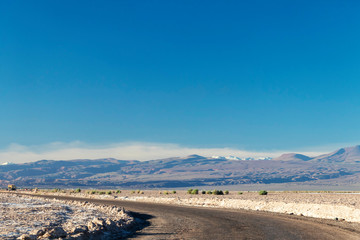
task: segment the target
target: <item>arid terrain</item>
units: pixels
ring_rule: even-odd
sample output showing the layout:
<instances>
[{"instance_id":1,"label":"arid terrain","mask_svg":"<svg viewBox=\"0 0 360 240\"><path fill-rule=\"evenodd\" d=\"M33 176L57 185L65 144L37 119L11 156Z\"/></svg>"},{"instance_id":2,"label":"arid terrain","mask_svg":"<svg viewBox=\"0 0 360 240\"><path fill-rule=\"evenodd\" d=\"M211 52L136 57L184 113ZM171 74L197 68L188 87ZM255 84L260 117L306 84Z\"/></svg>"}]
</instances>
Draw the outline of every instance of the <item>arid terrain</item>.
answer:
<instances>
[{"instance_id":1,"label":"arid terrain","mask_svg":"<svg viewBox=\"0 0 360 240\"><path fill-rule=\"evenodd\" d=\"M238 192L232 191L224 195L204 194L200 191L196 194L190 194L186 191L163 190L159 191L149 190L79 190L42 189L35 192L22 190L14 192L4 192L0 194L2 215L0 233L2 239L28 239L42 239L64 237L68 239L90 239L100 233L109 235L103 239L115 239L130 233L123 230L140 229L130 238L139 239L210 239L277 239L360 239L360 196L358 192L270 192L266 195L260 195L256 192ZM137 228L135 219L122 210L122 206L129 209L136 218L141 220L143 227Z\"/></svg>"},{"instance_id":2,"label":"arid terrain","mask_svg":"<svg viewBox=\"0 0 360 240\"><path fill-rule=\"evenodd\" d=\"M35 193L40 196L43 195L68 196L95 199L124 200L129 201L158 203L176 205L181 205L203 207L252 210L274 212L295 215L329 219L341 221L360 223L360 192L308 192L304 191L282 192L269 192L268 195L261 195L257 192L244 192L230 191L229 194L220 195L208 194L202 194L201 190L196 194L190 194L186 191L181 191L161 190L157 191L153 190L123 190L118 193L113 190L85 190L79 193L69 190L64 190L56 192L52 190L42 190Z\"/></svg>"},{"instance_id":3,"label":"arid terrain","mask_svg":"<svg viewBox=\"0 0 360 240\"><path fill-rule=\"evenodd\" d=\"M318 240L341 239L360 239L360 228L359 211L360 199L358 193L322 192L270 192L266 195L260 195L256 192L245 192L241 194L232 191L227 195L189 194L185 191L147 191L137 190L133 191L125 190L119 192L108 190L83 190L79 193L72 190L40 190L35 193L22 191L23 194L29 194L46 198L58 198L64 200L76 200L99 204L105 204L111 206L120 206L136 212L137 216L147 221L149 226L138 231L132 238L137 239L278 239L314 239ZM243 209L256 210L249 211Z\"/></svg>"},{"instance_id":4,"label":"arid terrain","mask_svg":"<svg viewBox=\"0 0 360 240\"><path fill-rule=\"evenodd\" d=\"M124 210L120 208L101 205L97 205L85 202L53 200L30 196L24 196L6 193L0 193L0 239L46 239L53 238L82 239L90 239L94 236L102 236L108 234L115 236L126 236L127 232L124 230L129 230L135 223L133 217L129 216Z\"/></svg>"}]
</instances>

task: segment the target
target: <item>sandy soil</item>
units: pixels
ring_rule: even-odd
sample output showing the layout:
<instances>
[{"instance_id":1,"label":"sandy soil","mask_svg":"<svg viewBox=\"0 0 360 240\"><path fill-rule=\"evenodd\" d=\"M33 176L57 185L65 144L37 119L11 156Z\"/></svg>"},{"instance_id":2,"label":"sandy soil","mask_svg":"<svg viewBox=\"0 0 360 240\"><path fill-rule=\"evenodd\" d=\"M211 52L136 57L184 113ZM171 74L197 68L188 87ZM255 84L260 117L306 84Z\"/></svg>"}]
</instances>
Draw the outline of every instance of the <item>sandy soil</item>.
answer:
<instances>
[{"instance_id":1,"label":"sandy soil","mask_svg":"<svg viewBox=\"0 0 360 240\"><path fill-rule=\"evenodd\" d=\"M99 195L99 191L93 194L89 190L78 193L65 192L50 193L56 195L67 195L81 197L105 199L115 199L133 201L162 203L169 204L174 204L192 206L211 207L237 209L256 210L283 213L329 219L335 219L341 221L356 222L360 223L360 193L356 192L329 192L270 192L265 196L260 195L256 192L243 192L241 195L234 191L230 192L228 195L211 195L205 194L191 195L186 193L186 191L178 191L173 194L171 190L167 191L162 190L160 191L134 191L124 190L119 193L112 191L110 195L106 190L106 194ZM42 191L37 194L49 194L49 191Z\"/></svg>"},{"instance_id":2,"label":"sandy soil","mask_svg":"<svg viewBox=\"0 0 360 240\"><path fill-rule=\"evenodd\" d=\"M28 196L21 196L13 194L4 193L0 193L0 239L26 239L26 237L34 239L49 238L54 238L64 236L80 239L90 234L98 234L111 224L115 227L128 226L132 224L133 220L127 213L117 207L113 207L97 205L84 202L52 200Z\"/></svg>"}]
</instances>

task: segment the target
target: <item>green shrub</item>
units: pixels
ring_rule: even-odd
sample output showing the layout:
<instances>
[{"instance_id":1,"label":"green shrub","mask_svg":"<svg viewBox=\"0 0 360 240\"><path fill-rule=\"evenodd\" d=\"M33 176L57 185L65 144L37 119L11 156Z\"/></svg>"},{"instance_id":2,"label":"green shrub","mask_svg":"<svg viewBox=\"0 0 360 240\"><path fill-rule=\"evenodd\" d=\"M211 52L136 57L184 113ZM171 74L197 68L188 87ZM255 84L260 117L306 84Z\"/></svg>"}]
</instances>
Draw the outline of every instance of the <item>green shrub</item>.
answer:
<instances>
[{"instance_id":1,"label":"green shrub","mask_svg":"<svg viewBox=\"0 0 360 240\"><path fill-rule=\"evenodd\" d=\"M174 194L178 193L174 190L171 192Z\"/></svg>"},{"instance_id":2,"label":"green shrub","mask_svg":"<svg viewBox=\"0 0 360 240\"><path fill-rule=\"evenodd\" d=\"M206 191L204 190L200 193L205 194L206 194Z\"/></svg>"},{"instance_id":3,"label":"green shrub","mask_svg":"<svg viewBox=\"0 0 360 240\"><path fill-rule=\"evenodd\" d=\"M167 195L170 193L168 191L164 191L164 194Z\"/></svg>"},{"instance_id":4,"label":"green shrub","mask_svg":"<svg viewBox=\"0 0 360 240\"><path fill-rule=\"evenodd\" d=\"M141 194L139 193L142 191L138 190L136 192L137 194Z\"/></svg>"},{"instance_id":5,"label":"green shrub","mask_svg":"<svg viewBox=\"0 0 360 240\"><path fill-rule=\"evenodd\" d=\"M135 194L135 190L132 190L131 193L134 194Z\"/></svg>"},{"instance_id":6,"label":"green shrub","mask_svg":"<svg viewBox=\"0 0 360 240\"><path fill-rule=\"evenodd\" d=\"M187 192L188 194L192 194L193 189L188 189Z\"/></svg>"},{"instance_id":7,"label":"green shrub","mask_svg":"<svg viewBox=\"0 0 360 240\"><path fill-rule=\"evenodd\" d=\"M230 193L228 192L230 191L226 190L225 189L224 194L228 195Z\"/></svg>"},{"instance_id":8,"label":"green shrub","mask_svg":"<svg viewBox=\"0 0 360 240\"><path fill-rule=\"evenodd\" d=\"M240 191L239 190L238 194L241 195L244 193Z\"/></svg>"},{"instance_id":9,"label":"green shrub","mask_svg":"<svg viewBox=\"0 0 360 240\"><path fill-rule=\"evenodd\" d=\"M116 193L119 194L122 192L119 190L117 190Z\"/></svg>"},{"instance_id":10,"label":"green shrub","mask_svg":"<svg viewBox=\"0 0 360 240\"><path fill-rule=\"evenodd\" d=\"M199 190L197 189L193 189L191 193L192 194L198 194L199 192Z\"/></svg>"},{"instance_id":11,"label":"green shrub","mask_svg":"<svg viewBox=\"0 0 360 240\"><path fill-rule=\"evenodd\" d=\"M212 191L209 190L205 193L209 194L212 194Z\"/></svg>"},{"instance_id":12,"label":"green shrub","mask_svg":"<svg viewBox=\"0 0 360 240\"><path fill-rule=\"evenodd\" d=\"M99 191L99 195L103 195L107 193L104 191Z\"/></svg>"},{"instance_id":13,"label":"green shrub","mask_svg":"<svg viewBox=\"0 0 360 240\"><path fill-rule=\"evenodd\" d=\"M268 192L264 190L260 190L262 191L259 191L259 195L267 195L268 193Z\"/></svg>"},{"instance_id":14,"label":"green shrub","mask_svg":"<svg viewBox=\"0 0 360 240\"><path fill-rule=\"evenodd\" d=\"M76 193L80 193L81 191L80 187L79 189L78 187L75 191Z\"/></svg>"},{"instance_id":15,"label":"green shrub","mask_svg":"<svg viewBox=\"0 0 360 240\"><path fill-rule=\"evenodd\" d=\"M107 191L107 194L110 195L112 194L112 191Z\"/></svg>"},{"instance_id":16,"label":"green shrub","mask_svg":"<svg viewBox=\"0 0 360 240\"><path fill-rule=\"evenodd\" d=\"M215 195L224 195L223 191L221 190L216 190L216 189L212 191L212 194Z\"/></svg>"}]
</instances>

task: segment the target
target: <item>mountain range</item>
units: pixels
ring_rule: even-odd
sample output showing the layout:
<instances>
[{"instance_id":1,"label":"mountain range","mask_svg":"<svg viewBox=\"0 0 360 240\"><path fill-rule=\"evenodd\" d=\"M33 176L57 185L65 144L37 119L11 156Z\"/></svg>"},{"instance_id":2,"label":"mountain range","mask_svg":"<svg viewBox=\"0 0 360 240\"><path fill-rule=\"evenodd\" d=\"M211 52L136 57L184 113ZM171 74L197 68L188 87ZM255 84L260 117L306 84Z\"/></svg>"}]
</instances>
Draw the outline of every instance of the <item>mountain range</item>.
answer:
<instances>
[{"instance_id":1,"label":"mountain range","mask_svg":"<svg viewBox=\"0 0 360 240\"><path fill-rule=\"evenodd\" d=\"M172 187L209 186L268 183L302 183L309 182L313 183L325 181L329 184L347 184L360 183L360 146L354 146L339 149L331 153L313 157L295 153L287 153L273 159L259 160L235 160L223 158L209 158L197 155L191 155L183 158L177 157L157 160L141 161L132 160L102 159L90 160L86 159L61 161L57 160L42 160L34 162L19 164L10 164L0 165L0 186L4 187L10 183L23 187L72 187L76 186L97 187L110 187L147 188Z\"/></svg>"}]
</instances>

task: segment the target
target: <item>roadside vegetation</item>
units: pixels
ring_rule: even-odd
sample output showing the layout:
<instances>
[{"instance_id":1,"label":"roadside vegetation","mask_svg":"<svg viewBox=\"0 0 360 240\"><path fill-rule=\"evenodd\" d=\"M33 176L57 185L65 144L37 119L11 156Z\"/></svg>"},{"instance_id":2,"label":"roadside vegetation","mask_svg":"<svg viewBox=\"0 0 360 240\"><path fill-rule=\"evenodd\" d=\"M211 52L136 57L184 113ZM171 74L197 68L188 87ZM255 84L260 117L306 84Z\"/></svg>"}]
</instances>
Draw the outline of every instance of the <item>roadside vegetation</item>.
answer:
<instances>
[{"instance_id":1,"label":"roadside vegetation","mask_svg":"<svg viewBox=\"0 0 360 240\"><path fill-rule=\"evenodd\" d=\"M57 192L60 192L60 189L58 188L56 188L50 191L55 193Z\"/></svg>"},{"instance_id":2,"label":"roadside vegetation","mask_svg":"<svg viewBox=\"0 0 360 240\"><path fill-rule=\"evenodd\" d=\"M79 194L77 193L92 195L104 195L115 196L124 194L125 195L127 194L134 195L144 194L147 193L140 189L134 190L121 190L111 189L113 190L106 189L102 190L98 189L86 189L84 190L80 188L70 189L65 189L55 188L53 189L38 189L35 191L43 192L60 193ZM218 196L227 195L233 196L238 195L242 195L245 193L249 193L254 192L260 195L268 195L268 191L264 190L258 191L235 191L231 193L229 190L216 189L212 190L200 190L196 188L190 188L185 191L185 193L191 195L214 195ZM174 195L178 193L180 197L184 192L184 191L180 191L179 193L175 190L161 190L157 192L161 195ZM281 191L284 193L333 193L339 191ZM343 191L340 193L351 193L351 191ZM149 194L154 194L154 191L149 191Z\"/></svg>"},{"instance_id":3,"label":"roadside vegetation","mask_svg":"<svg viewBox=\"0 0 360 240\"><path fill-rule=\"evenodd\" d=\"M278 193L304 194L322 193L326 194L333 193L342 193L346 194L355 193L360 193L359 191L325 191L327 190L319 191L272 191L270 192L266 190L254 191L232 191L219 189L209 190L193 188L190 188L186 190L160 190L144 191L140 189L134 190L101 189L84 189L78 188L68 189L54 188L50 189L26 188L19 188L16 190L23 191L21 190L30 191L36 193L71 194L104 195L116 197L123 196L136 196L140 195L151 196L156 196L157 194L165 196L172 196L176 195L179 197L183 196L184 194L189 195L202 195L202 197L209 196L222 196L226 195L230 196L234 198L243 198L242 195L247 195L243 197L246 198L248 194L256 194L261 196L265 196L271 193L277 194Z\"/></svg>"},{"instance_id":4,"label":"roadside vegetation","mask_svg":"<svg viewBox=\"0 0 360 240\"><path fill-rule=\"evenodd\" d=\"M224 190L219 190L215 189L211 191L211 190L206 191L204 190L201 191L201 194L218 195L227 195L231 193L227 190L223 191ZM199 194L199 190L197 189L188 189L187 192L188 194L192 194L195 195Z\"/></svg>"},{"instance_id":5,"label":"roadside vegetation","mask_svg":"<svg viewBox=\"0 0 360 240\"><path fill-rule=\"evenodd\" d=\"M265 190L261 190L260 192L259 190L259 195L267 195L269 193Z\"/></svg>"}]
</instances>

